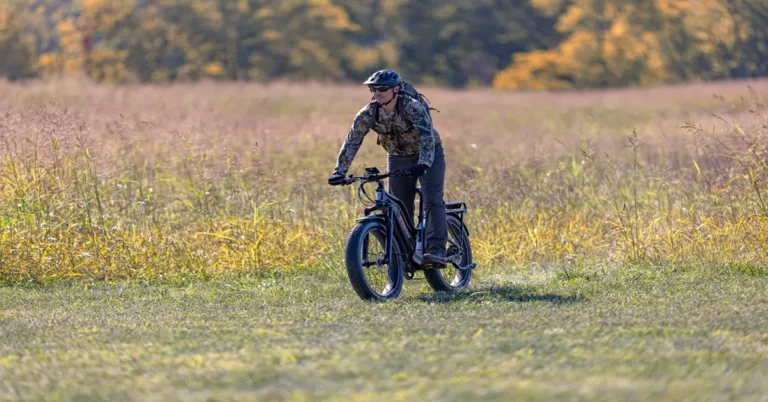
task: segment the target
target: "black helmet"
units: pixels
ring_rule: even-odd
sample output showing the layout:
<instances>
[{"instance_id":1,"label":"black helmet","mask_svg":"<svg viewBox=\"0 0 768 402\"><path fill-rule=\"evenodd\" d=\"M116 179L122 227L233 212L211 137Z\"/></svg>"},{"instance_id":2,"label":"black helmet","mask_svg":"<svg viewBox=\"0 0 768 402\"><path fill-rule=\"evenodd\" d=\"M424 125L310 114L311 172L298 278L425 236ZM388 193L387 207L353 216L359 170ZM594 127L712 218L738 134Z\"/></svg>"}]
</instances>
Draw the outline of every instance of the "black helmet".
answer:
<instances>
[{"instance_id":1,"label":"black helmet","mask_svg":"<svg viewBox=\"0 0 768 402\"><path fill-rule=\"evenodd\" d=\"M393 87L402 83L402 80L400 76L396 71L389 69L384 69L386 70L381 70L374 73L362 84L367 85L375 85L388 86Z\"/></svg>"}]
</instances>

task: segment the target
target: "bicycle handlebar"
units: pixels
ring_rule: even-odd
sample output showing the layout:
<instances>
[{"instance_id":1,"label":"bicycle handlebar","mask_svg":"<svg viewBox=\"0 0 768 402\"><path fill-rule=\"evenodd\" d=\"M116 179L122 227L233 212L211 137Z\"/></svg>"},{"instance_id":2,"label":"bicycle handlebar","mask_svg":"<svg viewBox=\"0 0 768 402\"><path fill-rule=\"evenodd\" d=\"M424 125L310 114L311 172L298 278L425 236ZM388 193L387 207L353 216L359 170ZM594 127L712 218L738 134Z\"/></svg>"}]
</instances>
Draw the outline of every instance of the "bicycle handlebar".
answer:
<instances>
[{"instance_id":1,"label":"bicycle handlebar","mask_svg":"<svg viewBox=\"0 0 768 402\"><path fill-rule=\"evenodd\" d=\"M389 177L409 177L413 174L408 170L397 170L392 172L387 172L379 174L366 173L365 175L361 176L354 176L350 175L349 177L344 179L342 185L347 185L362 181L365 182L370 182L377 181L385 179Z\"/></svg>"}]
</instances>

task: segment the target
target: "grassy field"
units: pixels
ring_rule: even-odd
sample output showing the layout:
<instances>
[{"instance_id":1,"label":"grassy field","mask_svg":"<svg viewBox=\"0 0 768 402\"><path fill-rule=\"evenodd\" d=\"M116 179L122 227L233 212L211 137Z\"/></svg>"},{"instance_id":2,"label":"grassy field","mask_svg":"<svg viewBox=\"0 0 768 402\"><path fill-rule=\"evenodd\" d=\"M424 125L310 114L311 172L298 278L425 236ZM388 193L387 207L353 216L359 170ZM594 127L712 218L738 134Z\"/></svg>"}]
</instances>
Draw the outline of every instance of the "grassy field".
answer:
<instances>
[{"instance_id":1,"label":"grassy field","mask_svg":"<svg viewBox=\"0 0 768 402\"><path fill-rule=\"evenodd\" d=\"M767 277L726 271L712 272L650 265L592 269L587 274L569 279L555 273L511 273L501 268L486 268L470 291L451 296L434 294L419 283L407 284L400 300L375 305L358 300L348 285L333 276L315 274L266 279L222 279L175 284L122 281L115 283L59 283L42 287L18 286L1 288L0 391L1 400L32 399L63 400L345 400L576 400L765 400L768 390Z\"/></svg>"},{"instance_id":2,"label":"grassy field","mask_svg":"<svg viewBox=\"0 0 768 402\"><path fill-rule=\"evenodd\" d=\"M490 399L765 399L768 392L767 282L768 214L767 81L757 81L581 93L512 93L421 88L440 112L434 116L447 150L446 198L469 202L472 246L478 267L469 290L455 295L434 294L422 281L409 282L396 302L372 305L358 300L344 276L342 242L362 208L352 189L328 188L326 180L353 115L369 99L364 87L281 83L271 85L214 83L155 86L109 87L74 80L0 85L0 399L219 400L242 399L465 400L475 396ZM384 166L384 155L370 137L352 167Z\"/></svg>"}]
</instances>

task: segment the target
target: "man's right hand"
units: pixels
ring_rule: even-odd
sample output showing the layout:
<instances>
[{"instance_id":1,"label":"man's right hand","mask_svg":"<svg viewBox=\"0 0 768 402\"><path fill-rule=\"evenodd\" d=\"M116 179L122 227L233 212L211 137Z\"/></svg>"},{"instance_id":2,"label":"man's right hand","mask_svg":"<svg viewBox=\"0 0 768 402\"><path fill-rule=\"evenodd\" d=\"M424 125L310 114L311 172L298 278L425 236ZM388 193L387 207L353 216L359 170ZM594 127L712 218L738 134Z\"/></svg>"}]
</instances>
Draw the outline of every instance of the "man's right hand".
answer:
<instances>
[{"instance_id":1,"label":"man's right hand","mask_svg":"<svg viewBox=\"0 0 768 402\"><path fill-rule=\"evenodd\" d=\"M328 184L334 186L338 185L342 185L344 182L345 177L342 173L335 172L329 177L328 182Z\"/></svg>"}]
</instances>

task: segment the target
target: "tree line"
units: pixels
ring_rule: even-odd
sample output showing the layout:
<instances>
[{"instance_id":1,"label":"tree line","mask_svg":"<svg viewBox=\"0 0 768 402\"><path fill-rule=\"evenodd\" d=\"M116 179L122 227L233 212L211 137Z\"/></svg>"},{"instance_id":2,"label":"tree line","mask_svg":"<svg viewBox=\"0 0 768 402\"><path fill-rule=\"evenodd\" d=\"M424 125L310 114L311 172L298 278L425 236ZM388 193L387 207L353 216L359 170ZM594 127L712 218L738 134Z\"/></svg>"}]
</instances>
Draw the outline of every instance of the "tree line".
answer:
<instances>
[{"instance_id":1,"label":"tree line","mask_svg":"<svg viewBox=\"0 0 768 402\"><path fill-rule=\"evenodd\" d=\"M84 74L97 81L120 83L212 79L265 81L279 79L342 81L363 79L374 70L387 67L398 69L412 82L457 87L493 86L504 89L558 89L647 85L768 75L768 0L275 0L7 0L0 3L0 75L12 80L73 73Z\"/></svg>"}]
</instances>

